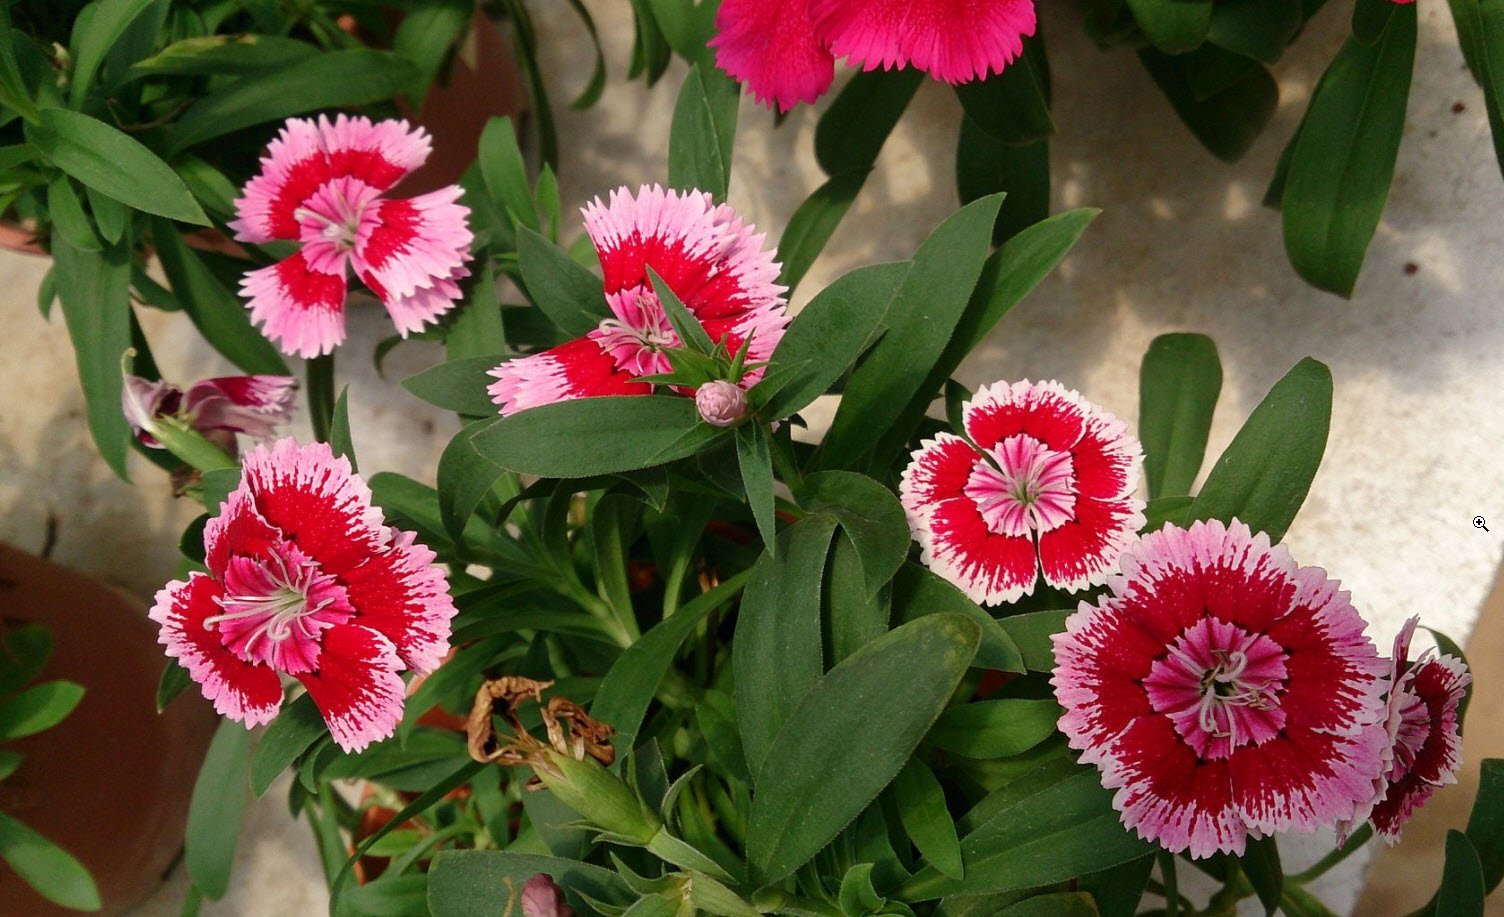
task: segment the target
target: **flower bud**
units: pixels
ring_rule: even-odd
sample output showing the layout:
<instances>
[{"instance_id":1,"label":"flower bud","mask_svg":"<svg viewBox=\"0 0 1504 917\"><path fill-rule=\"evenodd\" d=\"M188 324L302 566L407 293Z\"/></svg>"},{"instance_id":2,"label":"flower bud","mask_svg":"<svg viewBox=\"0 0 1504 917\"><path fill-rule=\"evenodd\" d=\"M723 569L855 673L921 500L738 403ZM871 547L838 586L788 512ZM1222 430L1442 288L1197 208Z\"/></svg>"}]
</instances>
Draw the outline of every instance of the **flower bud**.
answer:
<instances>
[{"instance_id":1,"label":"flower bud","mask_svg":"<svg viewBox=\"0 0 1504 917\"><path fill-rule=\"evenodd\" d=\"M522 888L520 898L523 917L573 917L573 912L565 902L563 892L547 873L539 873L529 878Z\"/></svg>"},{"instance_id":2,"label":"flower bud","mask_svg":"<svg viewBox=\"0 0 1504 917\"><path fill-rule=\"evenodd\" d=\"M695 393L695 403L701 417L708 423L717 427L730 427L741 421L747 413L747 402L746 395L742 388L734 383L724 380L716 380L701 385Z\"/></svg>"},{"instance_id":3,"label":"flower bud","mask_svg":"<svg viewBox=\"0 0 1504 917\"><path fill-rule=\"evenodd\" d=\"M541 781L557 798L594 825L614 835L646 846L662 826L660 820L622 779L589 756L581 760L552 748L544 752L551 767L536 767L535 772Z\"/></svg>"}]
</instances>

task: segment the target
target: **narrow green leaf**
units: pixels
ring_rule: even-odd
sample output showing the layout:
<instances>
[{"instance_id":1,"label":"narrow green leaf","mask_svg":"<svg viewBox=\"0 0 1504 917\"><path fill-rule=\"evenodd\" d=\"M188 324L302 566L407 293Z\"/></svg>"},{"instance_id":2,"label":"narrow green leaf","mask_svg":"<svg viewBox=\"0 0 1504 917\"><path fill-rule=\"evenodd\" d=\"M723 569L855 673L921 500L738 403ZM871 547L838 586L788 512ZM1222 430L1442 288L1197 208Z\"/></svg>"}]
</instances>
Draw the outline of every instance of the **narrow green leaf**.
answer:
<instances>
[{"instance_id":1,"label":"narrow green leaf","mask_svg":"<svg viewBox=\"0 0 1504 917\"><path fill-rule=\"evenodd\" d=\"M1370 44L1351 37L1318 83L1291 155L1281 202L1286 250L1296 271L1311 284L1344 297L1350 296L1387 199L1403 129L1417 37L1417 14L1413 5L1395 9L1377 42Z\"/></svg>"},{"instance_id":2,"label":"narrow green leaf","mask_svg":"<svg viewBox=\"0 0 1504 917\"><path fill-rule=\"evenodd\" d=\"M1239 859L1243 872L1253 887L1259 900L1264 907L1266 917L1271 917L1279 907L1284 887L1284 877L1277 845L1273 835L1260 838L1249 838L1245 852Z\"/></svg>"},{"instance_id":3,"label":"narrow green leaf","mask_svg":"<svg viewBox=\"0 0 1504 917\"><path fill-rule=\"evenodd\" d=\"M349 419L348 386L342 388L335 402L331 419L330 433L328 442L334 455L347 458L353 470L359 472Z\"/></svg>"},{"instance_id":4,"label":"narrow green leaf","mask_svg":"<svg viewBox=\"0 0 1504 917\"><path fill-rule=\"evenodd\" d=\"M463 37L475 11L469 0L428 0L414 5L404 13L392 37L391 49L415 64L420 77L405 91L412 109L421 109L428 89L439 82L443 65Z\"/></svg>"},{"instance_id":5,"label":"narrow green leaf","mask_svg":"<svg viewBox=\"0 0 1504 917\"><path fill-rule=\"evenodd\" d=\"M696 454L724 431L700 421L692 399L673 396L618 396L582 399L541 406L522 411L479 428L470 441L474 448L501 469L553 478L575 478L632 471L661 464ZM611 444L609 449L579 449L579 444L585 440Z\"/></svg>"},{"instance_id":6,"label":"narrow green leaf","mask_svg":"<svg viewBox=\"0 0 1504 917\"><path fill-rule=\"evenodd\" d=\"M156 705L158 713L163 712L169 704L194 684L186 668L175 660L170 659L164 667L163 672L159 680L156 696Z\"/></svg>"},{"instance_id":7,"label":"narrow green leaf","mask_svg":"<svg viewBox=\"0 0 1504 917\"><path fill-rule=\"evenodd\" d=\"M1212 18L1207 41L1229 51L1270 64L1277 63L1288 45L1298 33L1305 19L1300 0L1222 0L1213 5Z\"/></svg>"},{"instance_id":8,"label":"narrow green leaf","mask_svg":"<svg viewBox=\"0 0 1504 917\"><path fill-rule=\"evenodd\" d=\"M681 88L671 122L668 161L669 185L684 191L698 190L710 193L717 202L724 202L729 185L732 165L731 154L736 126L739 86L717 67L697 64L692 67Z\"/></svg>"},{"instance_id":9,"label":"narrow green leaf","mask_svg":"<svg viewBox=\"0 0 1504 917\"><path fill-rule=\"evenodd\" d=\"M1146 532L1160 531L1168 522L1183 528L1189 524L1187 517L1195 499L1187 495L1176 496L1163 497L1149 501L1144 511L1145 523L1141 531Z\"/></svg>"},{"instance_id":10,"label":"narrow green leaf","mask_svg":"<svg viewBox=\"0 0 1504 917\"><path fill-rule=\"evenodd\" d=\"M402 380L402 387L420 399L432 405L464 415L479 417L489 417L497 413L497 407L491 400L486 387L495 380L487 373L509 358L500 355L453 359Z\"/></svg>"},{"instance_id":11,"label":"narrow green leaf","mask_svg":"<svg viewBox=\"0 0 1504 917\"><path fill-rule=\"evenodd\" d=\"M889 629L890 603L888 595L880 589L875 593L868 593L860 554L854 546L849 532L842 532L836 539L829 559L824 589L827 638L831 664L841 661L866 644L886 633Z\"/></svg>"},{"instance_id":12,"label":"narrow green leaf","mask_svg":"<svg viewBox=\"0 0 1504 917\"><path fill-rule=\"evenodd\" d=\"M1143 34L1157 49L1167 54L1181 54L1195 50L1205 39L1212 23L1213 3L1209 0L1125 0Z\"/></svg>"},{"instance_id":13,"label":"narrow green leaf","mask_svg":"<svg viewBox=\"0 0 1504 917\"><path fill-rule=\"evenodd\" d=\"M960 879L965 875L955 823L948 810L942 786L931 770L918 759L909 759L895 779L892 788L899 815L905 831L928 863L949 878Z\"/></svg>"},{"instance_id":14,"label":"narrow green leaf","mask_svg":"<svg viewBox=\"0 0 1504 917\"><path fill-rule=\"evenodd\" d=\"M83 697L84 688L77 683L61 680L55 680L38 684L0 702L0 741L8 741L36 734L57 725L70 714Z\"/></svg>"},{"instance_id":15,"label":"narrow green leaf","mask_svg":"<svg viewBox=\"0 0 1504 917\"><path fill-rule=\"evenodd\" d=\"M91 213L100 234L108 245L115 245L121 242L130 226L132 213L125 205L95 189L84 186Z\"/></svg>"},{"instance_id":16,"label":"narrow green leaf","mask_svg":"<svg viewBox=\"0 0 1504 917\"><path fill-rule=\"evenodd\" d=\"M737 428L735 435L737 457L742 483L760 535L769 552L776 550L776 532L774 482L768 428L751 422Z\"/></svg>"},{"instance_id":17,"label":"narrow green leaf","mask_svg":"<svg viewBox=\"0 0 1504 917\"><path fill-rule=\"evenodd\" d=\"M6 631L0 641L0 679L0 695L9 694L19 690L37 678L51 657L55 645L48 631L40 625L28 624Z\"/></svg>"},{"instance_id":18,"label":"narrow green leaf","mask_svg":"<svg viewBox=\"0 0 1504 917\"><path fill-rule=\"evenodd\" d=\"M182 181L167 163L138 141L104 122L81 113L59 108L48 108L41 112L35 125L27 125L26 140L47 160L81 182L137 210L201 226L209 226L209 221Z\"/></svg>"},{"instance_id":19,"label":"narrow green leaf","mask_svg":"<svg viewBox=\"0 0 1504 917\"><path fill-rule=\"evenodd\" d=\"M956 166L956 185L959 198L964 205L995 193L1006 193L993 233L994 242L1006 240L1047 217L1050 209L1051 191L1050 147L1048 138L1021 144L1010 144L987 133L968 115L964 114L957 143Z\"/></svg>"},{"instance_id":20,"label":"narrow green leaf","mask_svg":"<svg viewBox=\"0 0 1504 917\"><path fill-rule=\"evenodd\" d=\"M84 911L98 911L101 903L96 885L85 867L73 856L24 824L0 811L0 856L20 878L48 900L67 908Z\"/></svg>"},{"instance_id":21,"label":"narrow green leaf","mask_svg":"<svg viewBox=\"0 0 1504 917\"><path fill-rule=\"evenodd\" d=\"M1281 540L1306 497L1324 453L1330 423L1332 399L1332 378L1327 365L1307 357L1290 370L1268 393L1215 464L1187 514L1190 521L1216 518L1228 523L1235 516L1255 532L1266 531L1273 543Z\"/></svg>"},{"instance_id":22,"label":"narrow green leaf","mask_svg":"<svg viewBox=\"0 0 1504 917\"><path fill-rule=\"evenodd\" d=\"M809 516L777 534L776 551L765 552L754 567L739 610L732 650L739 732L751 772L756 778L779 731L824 671L821 644L821 593L828 550L837 522L831 515Z\"/></svg>"},{"instance_id":23,"label":"narrow green leaf","mask_svg":"<svg viewBox=\"0 0 1504 917\"><path fill-rule=\"evenodd\" d=\"M1259 66L1248 71L1246 75L1218 93L1206 98L1199 97L1192 86L1189 74L1192 61L1188 56L1170 56L1150 48L1139 51L1141 61L1183 122L1203 145L1215 156L1225 161L1236 161L1248 150L1272 117L1278 103L1278 86L1266 68ZM1168 5L1181 6L1180 0L1160 0Z\"/></svg>"},{"instance_id":24,"label":"narrow green leaf","mask_svg":"<svg viewBox=\"0 0 1504 917\"><path fill-rule=\"evenodd\" d=\"M483 130L479 143L478 163L487 191L498 209L509 215L514 225L526 227L535 232L541 229L524 159L517 141L516 131L511 118L491 118Z\"/></svg>"},{"instance_id":25,"label":"narrow green leaf","mask_svg":"<svg viewBox=\"0 0 1504 917\"><path fill-rule=\"evenodd\" d=\"M851 172L864 172L871 169L889 135L923 81L924 74L913 67L894 70L873 70L856 73L836 97L817 123L815 139L816 157L822 169L830 176Z\"/></svg>"},{"instance_id":26,"label":"narrow green leaf","mask_svg":"<svg viewBox=\"0 0 1504 917\"><path fill-rule=\"evenodd\" d=\"M129 293L130 275L130 253L121 247L102 253L85 252L54 238L52 247L58 296L74 350L85 399L89 429L104 461L122 478L127 478L126 459L132 434L121 410L122 379L120 369L121 356L131 346Z\"/></svg>"},{"instance_id":27,"label":"narrow green leaf","mask_svg":"<svg viewBox=\"0 0 1504 917\"><path fill-rule=\"evenodd\" d=\"M1047 69L1042 38L1037 35L1024 39L1023 52L999 74L956 86L956 93L971 121L998 141L1011 144L1027 144L1048 136L1056 130L1050 112Z\"/></svg>"},{"instance_id":28,"label":"narrow green leaf","mask_svg":"<svg viewBox=\"0 0 1504 917\"><path fill-rule=\"evenodd\" d=\"M1195 334L1169 334L1156 337L1145 354L1140 373L1139 437L1143 445L1145 470L1150 498L1189 494L1202 463L1222 380L1222 371L1215 344L1207 336Z\"/></svg>"},{"instance_id":29,"label":"narrow green leaf","mask_svg":"<svg viewBox=\"0 0 1504 917\"><path fill-rule=\"evenodd\" d=\"M906 563L893 580L892 604L894 621L905 622L938 613L959 614L972 620L981 630L981 640L975 661L976 666L1010 672L1023 672L1025 663L1013 639L998 621L948 582L916 563Z\"/></svg>"},{"instance_id":30,"label":"narrow green leaf","mask_svg":"<svg viewBox=\"0 0 1504 917\"><path fill-rule=\"evenodd\" d=\"M852 472L828 471L808 475L794 492L802 507L811 512L827 513L837 518L856 550L862 565L867 596L873 595L893 577L907 556L911 538L903 506L890 490L871 478Z\"/></svg>"},{"instance_id":31,"label":"narrow green leaf","mask_svg":"<svg viewBox=\"0 0 1504 917\"><path fill-rule=\"evenodd\" d=\"M1068 610L1048 610L1010 616L1000 619L999 623L1017 645L1028 671L1052 672L1055 667L1051 635L1065 631L1065 620L1072 612Z\"/></svg>"},{"instance_id":32,"label":"narrow green leaf","mask_svg":"<svg viewBox=\"0 0 1504 917\"><path fill-rule=\"evenodd\" d=\"M1504 759L1485 759L1481 765L1478 791L1466 828L1467 837L1478 853L1482 865L1485 893L1492 893L1504 878Z\"/></svg>"},{"instance_id":33,"label":"narrow green leaf","mask_svg":"<svg viewBox=\"0 0 1504 917\"><path fill-rule=\"evenodd\" d=\"M93 224L85 212L81 200L67 175L61 173L48 184L46 196L48 215L52 221L53 235L61 236L69 244L82 251L98 252L103 249Z\"/></svg>"},{"instance_id":34,"label":"narrow green leaf","mask_svg":"<svg viewBox=\"0 0 1504 917\"><path fill-rule=\"evenodd\" d=\"M651 285L672 327L683 345L695 352L708 356L714 349L714 345L700 321L691 313L673 290L669 287L652 267L648 266L646 270Z\"/></svg>"},{"instance_id":35,"label":"narrow green leaf","mask_svg":"<svg viewBox=\"0 0 1504 917\"><path fill-rule=\"evenodd\" d=\"M517 236L519 267L528 295L556 326L571 336L583 335L595 329L602 319L609 316L601 279L576 262L564 251L529 228L519 227Z\"/></svg>"},{"instance_id":36,"label":"narrow green leaf","mask_svg":"<svg viewBox=\"0 0 1504 917\"><path fill-rule=\"evenodd\" d=\"M1009 757L1026 751L1053 735L1062 711L1053 700L1003 699L979 701L952 706L944 712L926 737L926 741L941 749L963 757L985 759Z\"/></svg>"},{"instance_id":37,"label":"narrow green leaf","mask_svg":"<svg viewBox=\"0 0 1504 917\"><path fill-rule=\"evenodd\" d=\"M1100 917L1135 917L1154 864L1154 856L1145 856L1105 870L1080 877L1077 885L1092 897Z\"/></svg>"},{"instance_id":38,"label":"narrow green leaf","mask_svg":"<svg viewBox=\"0 0 1504 917\"><path fill-rule=\"evenodd\" d=\"M231 868L246 804L246 781L251 749L251 732L239 723L226 719L220 723L195 783L189 810L185 841L185 864L196 887L212 900L222 898L228 888Z\"/></svg>"},{"instance_id":39,"label":"narrow green leaf","mask_svg":"<svg viewBox=\"0 0 1504 917\"><path fill-rule=\"evenodd\" d=\"M835 174L804 200L788 220L778 246L778 254L783 266L777 282L786 287L790 296L825 246L856 198L870 173L867 168Z\"/></svg>"},{"instance_id":40,"label":"narrow green leaf","mask_svg":"<svg viewBox=\"0 0 1504 917\"><path fill-rule=\"evenodd\" d=\"M960 616L934 615L905 625L858 650L814 684L786 721L763 760L748 821L746 846L748 861L764 884L781 880L809 860L864 809L899 772L956 687L974 655L980 635L976 626ZM883 729L871 730L871 723L883 723ZM738 666L738 683L746 671Z\"/></svg>"},{"instance_id":41,"label":"narrow green leaf","mask_svg":"<svg viewBox=\"0 0 1504 917\"><path fill-rule=\"evenodd\" d=\"M264 795L274 781L320 738L328 735L328 729L310 694L303 694L286 705L265 731L252 756L250 764L251 789L257 798Z\"/></svg>"},{"instance_id":42,"label":"narrow green leaf","mask_svg":"<svg viewBox=\"0 0 1504 917\"><path fill-rule=\"evenodd\" d=\"M631 900L631 892L616 873L600 867L572 860L503 851L457 850L437 853L429 872L428 906L434 917L514 917L521 912L521 892L527 880L540 873L549 875L563 890L576 907L582 906L581 894L593 901L622 904Z\"/></svg>"},{"instance_id":43,"label":"narrow green leaf","mask_svg":"<svg viewBox=\"0 0 1504 917\"><path fill-rule=\"evenodd\" d=\"M153 5L157 0L100 0L94 6L94 12L85 24L81 16L74 31L71 48L72 64L71 81L69 86L70 98L73 107L79 107L93 85L94 78L102 61L124 32L139 15Z\"/></svg>"},{"instance_id":44,"label":"narrow green leaf","mask_svg":"<svg viewBox=\"0 0 1504 917\"><path fill-rule=\"evenodd\" d=\"M438 494L440 513L444 528L457 545L461 542L463 532L479 504L508 470L477 450L473 441L479 433L494 429L500 422L500 417L471 422L457 434L443 450L437 468Z\"/></svg>"},{"instance_id":45,"label":"narrow green leaf","mask_svg":"<svg viewBox=\"0 0 1504 917\"><path fill-rule=\"evenodd\" d=\"M154 55L130 65L130 75L138 77L156 75L191 76L219 76L251 74L275 70L300 63L319 54L320 48L305 41L265 34L242 34L238 35L208 35L185 38L172 43Z\"/></svg>"},{"instance_id":46,"label":"narrow green leaf","mask_svg":"<svg viewBox=\"0 0 1504 917\"><path fill-rule=\"evenodd\" d=\"M1434 913L1439 917L1481 917L1484 913L1485 881L1479 855L1465 834L1454 829L1447 832L1445 848L1445 863Z\"/></svg>"}]
</instances>

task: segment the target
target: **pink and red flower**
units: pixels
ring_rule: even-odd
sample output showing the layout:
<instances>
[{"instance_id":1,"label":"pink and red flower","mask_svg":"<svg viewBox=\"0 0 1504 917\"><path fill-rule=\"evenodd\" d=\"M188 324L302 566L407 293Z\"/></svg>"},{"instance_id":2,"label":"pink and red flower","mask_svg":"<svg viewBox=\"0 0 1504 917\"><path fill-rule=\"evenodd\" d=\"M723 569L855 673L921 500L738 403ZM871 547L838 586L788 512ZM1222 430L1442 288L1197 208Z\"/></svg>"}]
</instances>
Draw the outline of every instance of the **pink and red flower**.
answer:
<instances>
[{"instance_id":1,"label":"pink and red flower","mask_svg":"<svg viewBox=\"0 0 1504 917\"><path fill-rule=\"evenodd\" d=\"M758 101L786 112L800 102L813 102L830 88L836 57L865 70L913 67L947 83L960 84L1000 72L1023 52L1022 38L1034 34L1037 22L1033 0L724 0L716 17L717 34L711 41L718 66L749 88Z\"/></svg>"},{"instance_id":2,"label":"pink and red flower","mask_svg":"<svg viewBox=\"0 0 1504 917\"><path fill-rule=\"evenodd\" d=\"M442 570L433 565L434 554L409 533L387 528L363 480L324 443L301 447L289 437L257 448L245 457L240 484L204 528L206 574L197 572L160 590L149 616L161 626L159 641L188 671L218 712L249 727L273 720L283 700L283 674L301 681L325 718L335 742L350 752L392 735L401 718L405 691L400 671L432 672L447 651L453 607Z\"/></svg>"},{"instance_id":3,"label":"pink and red flower","mask_svg":"<svg viewBox=\"0 0 1504 917\"><path fill-rule=\"evenodd\" d=\"M122 391L122 410L134 433L144 446L162 448L149 429L165 417L181 420L232 456L237 454L236 434L245 435L257 441L271 439L276 427L290 422L296 385L293 377L264 375L220 377L202 380L189 387L186 393L175 385L126 374Z\"/></svg>"},{"instance_id":4,"label":"pink and red flower","mask_svg":"<svg viewBox=\"0 0 1504 917\"><path fill-rule=\"evenodd\" d=\"M262 172L248 182L236 203L238 218L229 224L238 240L258 244L276 240L300 241L300 251L276 264L249 272L241 283L254 321L289 354L311 357L329 353L344 340L347 267L382 301L403 337L440 318L461 294L456 281L468 275L472 234L467 223L468 209L456 202L463 191L454 185L407 200L382 196L426 160L432 147L426 132L397 119L373 123L368 118L340 115L334 120L289 119L262 159Z\"/></svg>"},{"instance_id":5,"label":"pink and red flower","mask_svg":"<svg viewBox=\"0 0 1504 917\"><path fill-rule=\"evenodd\" d=\"M963 407L964 437L946 432L924 442L901 477L900 496L924 563L979 604L1010 603L1032 592L1041 570L1047 584L1074 592L1101 583L1144 523L1143 502L1133 498L1142 465L1141 447L1121 420L1055 382L1025 382L997 383L979 390Z\"/></svg>"},{"instance_id":6,"label":"pink and red flower","mask_svg":"<svg viewBox=\"0 0 1504 917\"><path fill-rule=\"evenodd\" d=\"M1148 534L1121 557L1121 573L1108 578L1110 593L1080 607L1053 639L1057 665L1051 681L1065 712L1058 725L1085 762L1099 767L1125 825L1171 851L1202 858L1219 851L1241 855L1247 839L1291 829L1309 831L1351 818L1372 796L1385 745L1383 664L1347 594L1318 567L1297 567L1287 550L1235 520L1229 527L1214 520Z\"/></svg>"},{"instance_id":7,"label":"pink and red flower","mask_svg":"<svg viewBox=\"0 0 1504 917\"><path fill-rule=\"evenodd\" d=\"M1464 662L1456 657L1428 652L1412 663L1407 655L1419 618L1410 618L1396 637L1388 682L1387 729L1389 743L1384 760L1384 771L1376 782L1365 815L1379 836L1391 845L1398 842L1404 824L1438 788L1455 783L1461 760L1459 707L1472 680ZM1364 818L1361 812L1340 834Z\"/></svg>"},{"instance_id":8,"label":"pink and red flower","mask_svg":"<svg viewBox=\"0 0 1504 917\"><path fill-rule=\"evenodd\" d=\"M650 394L653 386L639 379L672 371L665 351L682 346L649 280L648 269L655 271L703 327L709 338L734 355L747 343L747 363L754 366L769 360L789 321L782 288L775 283L781 267L762 246L766 237L741 221L728 205L715 205L710 194L644 187L634 197L626 187L613 192L607 205L598 199L583 209L586 230L595 245L603 271L605 299L612 315L583 337L542 352L509 360L489 373L498 380L487 388L503 416L534 407L577 398ZM756 384L764 371L755 367L738 380L744 388Z\"/></svg>"}]
</instances>

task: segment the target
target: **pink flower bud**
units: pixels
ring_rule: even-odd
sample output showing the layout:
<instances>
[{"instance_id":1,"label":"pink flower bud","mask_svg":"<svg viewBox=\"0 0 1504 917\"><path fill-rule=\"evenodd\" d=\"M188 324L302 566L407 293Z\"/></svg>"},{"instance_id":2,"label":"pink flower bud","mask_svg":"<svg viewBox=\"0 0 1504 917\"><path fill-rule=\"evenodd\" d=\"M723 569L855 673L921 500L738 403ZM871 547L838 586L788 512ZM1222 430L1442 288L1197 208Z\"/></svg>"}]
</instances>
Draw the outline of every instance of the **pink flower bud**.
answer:
<instances>
[{"instance_id":1,"label":"pink flower bud","mask_svg":"<svg viewBox=\"0 0 1504 917\"><path fill-rule=\"evenodd\" d=\"M533 876L524 884L521 895L521 909L524 917L572 917L574 911L566 905L562 891L547 873L540 873Z\"/></svg>"},{"instance_id":2,"label":"pink flower bud","mask_svg":"<svg viewBox=\"0 0 1504 917\"><path fill-rule=\"evenodd\" d=\"M723 380L715 380L700 386L695 395L695 403L701 417L708 423L717 427L727 427L735 425L745 417L747 410L746 393L736 384Z\"/></svg>"}]
</instances>

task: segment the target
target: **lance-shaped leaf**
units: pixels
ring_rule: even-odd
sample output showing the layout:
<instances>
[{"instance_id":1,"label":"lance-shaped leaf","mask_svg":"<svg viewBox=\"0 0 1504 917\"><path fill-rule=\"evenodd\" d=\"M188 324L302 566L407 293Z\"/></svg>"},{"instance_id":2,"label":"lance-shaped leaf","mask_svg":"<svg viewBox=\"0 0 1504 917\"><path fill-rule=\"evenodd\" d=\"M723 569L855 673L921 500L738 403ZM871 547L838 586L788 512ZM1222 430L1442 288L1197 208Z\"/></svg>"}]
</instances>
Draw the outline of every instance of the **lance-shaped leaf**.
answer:
<instances>
[{"instance_id":1,"label":"lance-shaped leaf","mask_svg":"<svg viewBox=\"0 0 1504 917\"><path fill-rule=\"evenodd\" d=\"M1139 436L1145 451L1145 470L1150 498L1188 494L1201 466L1222 381L1222 372L1215 345L1207 336L1194 334L1166 334L1155 339L1144 357L1140 374Z\"/></svg>"}]
</instances>

